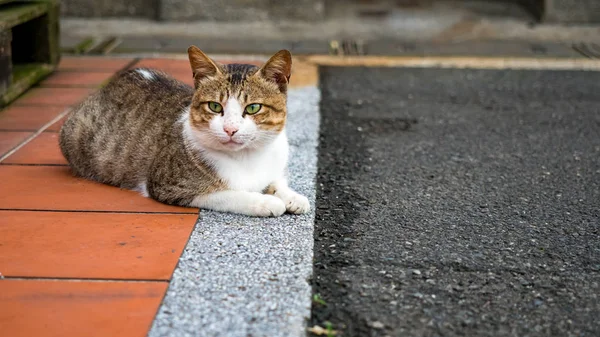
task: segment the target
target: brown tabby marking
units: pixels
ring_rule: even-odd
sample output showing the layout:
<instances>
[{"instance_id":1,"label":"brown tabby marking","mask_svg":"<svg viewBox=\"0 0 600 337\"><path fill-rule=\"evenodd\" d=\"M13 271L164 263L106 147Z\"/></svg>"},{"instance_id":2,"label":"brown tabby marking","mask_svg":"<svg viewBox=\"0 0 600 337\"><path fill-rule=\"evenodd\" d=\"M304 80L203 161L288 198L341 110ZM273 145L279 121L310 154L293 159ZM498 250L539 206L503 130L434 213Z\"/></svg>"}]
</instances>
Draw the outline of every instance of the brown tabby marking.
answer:
<instances>
[{"instance_id":1,"label":"brown tabby marking","mask_svg":"<svg viewBox=\"0 0 600 337\"><path fill-rule=\"evenodd\" d=\"M198 74L208 68L211 64L190 61L194 70L195 88L202 87L202 91L197 92L192 103L191 117L192 125L198 128L206 128L214 114L208 107L206 103L211 101L220 103L224 106L231 95L236 98L243 108L249 104L258 103L263 105L263 110L258 114L250 116L261 129L279 132L284 128L287 114L286 103L287 83L289 77L285 78L277 77L270 67L281 67L285 64L277 58L278 53L263 68L269 71L262 71L256 66L245 64L218 65L213 63L217 70L216 72L210 71L208 76L199 76ZM208 59L199 49L198 51L193 51Z\"/></svg>"}]
</instances>

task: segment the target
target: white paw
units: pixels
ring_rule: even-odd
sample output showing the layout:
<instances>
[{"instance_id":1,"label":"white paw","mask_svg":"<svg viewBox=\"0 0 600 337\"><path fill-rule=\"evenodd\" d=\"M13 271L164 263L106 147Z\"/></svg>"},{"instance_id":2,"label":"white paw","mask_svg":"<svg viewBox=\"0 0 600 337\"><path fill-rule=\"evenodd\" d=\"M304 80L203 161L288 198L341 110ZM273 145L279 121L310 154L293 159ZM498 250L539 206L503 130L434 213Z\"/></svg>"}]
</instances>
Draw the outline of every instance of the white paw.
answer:
<instances>
[{"instance_id":1,"label":"white paw","mask_svg":"<svg viewBox=\"0 0 600 337\"><path fill-rule=\"evenodd\" d=\"M292 191L281 195L276 195L282 199L285 205L287 212L294 214L303 214L309 212L310 208L309 200L304 196Z\"/></svg>"},{"instance_id":2,"label":"white paw","mask_svg":"<svg viewBox=\"0 0 600 337\"><path fill-rule=\"evenodd\" d=\"M271 195L261 195L261 197L252 207L252 215L261 217L280 216L285 213L286 209L284 202L280 199Z\"/></svg>"}]
</instances>

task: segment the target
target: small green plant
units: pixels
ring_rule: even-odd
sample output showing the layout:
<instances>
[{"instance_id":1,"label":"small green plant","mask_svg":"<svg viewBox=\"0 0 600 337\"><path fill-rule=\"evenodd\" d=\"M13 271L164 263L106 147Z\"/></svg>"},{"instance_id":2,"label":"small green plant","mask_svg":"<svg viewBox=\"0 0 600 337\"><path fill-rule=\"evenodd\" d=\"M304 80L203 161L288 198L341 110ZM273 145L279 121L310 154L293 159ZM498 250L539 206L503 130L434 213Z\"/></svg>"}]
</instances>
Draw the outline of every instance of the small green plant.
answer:
<instances>
[{"instance_id":1,"label":"small green plant","mask_svg":"<svg viewBox=\"0 0 600 337\"><path fill-rule=\"evenodd\" d=\"M333 328L333 324L331 322L327 321L324 322L324 323L326 330L326 336L329 337L333 337L337 335L337 330L336 332Z\"/></svg>"},{"instance_id":2,"label":"small green plant","mask_svg":"<svg viewBox=\"0 0 600 337\"><path fill-rule=\"evenodd\" d=\"M327 304L322 298L320 295L321 294L314 294L313 297L313 302L323 306L326 306Z\"/></svg>"},{"instance_id":3,"label":"small green plant","mask_svg":"<svg viewBox=\"0 0 600 337\"><path fill-rule=\"evenodd\" d=\"M325 328L322 327L318 325L316 325L310 328L308 328L308 331L314 335L318 336L322 336L331 337L337 336L338 332L337 331L333 329L333 325L330 321L326 321L324 322Z\"/></svg>"}]
</instances>

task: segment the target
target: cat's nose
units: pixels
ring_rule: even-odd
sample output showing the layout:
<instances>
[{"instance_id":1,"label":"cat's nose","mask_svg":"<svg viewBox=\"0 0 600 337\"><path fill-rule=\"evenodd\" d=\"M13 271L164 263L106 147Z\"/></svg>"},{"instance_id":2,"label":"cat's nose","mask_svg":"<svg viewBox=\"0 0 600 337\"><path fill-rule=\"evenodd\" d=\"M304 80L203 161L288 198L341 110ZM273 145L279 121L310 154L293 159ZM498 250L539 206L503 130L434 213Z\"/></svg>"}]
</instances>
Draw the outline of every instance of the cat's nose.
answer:
<instances>
[{"instance_id":1,"label":"cat's nose","mask_svg":"<svg viewBox=\"0 0 600 337\"><path fill-rule=\"evenodd\" d=\"M238 128L230 126L224 126L223 130L231 137L239 130Z\"/></svg>"}]
</instances>

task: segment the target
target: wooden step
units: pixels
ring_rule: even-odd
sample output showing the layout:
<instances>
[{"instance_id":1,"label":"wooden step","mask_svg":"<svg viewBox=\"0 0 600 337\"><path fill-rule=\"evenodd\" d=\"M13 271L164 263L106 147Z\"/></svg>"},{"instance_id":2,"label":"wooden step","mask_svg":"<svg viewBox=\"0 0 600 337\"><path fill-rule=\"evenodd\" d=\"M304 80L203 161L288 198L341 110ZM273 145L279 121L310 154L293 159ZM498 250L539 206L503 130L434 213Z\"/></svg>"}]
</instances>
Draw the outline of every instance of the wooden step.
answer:
<instances>
[{"instance_id":1,"label":"wooden step","mask_svg":"<svg viewBox=\"0 0 600 337\"><path fill-rule=\"evenodd\" d=\"M0 0L0 107L5 106L53 71L56 67L60 59L59 40L59 2L55 0L30 0L26 1Z\"/></svg>"}]
</instances>

